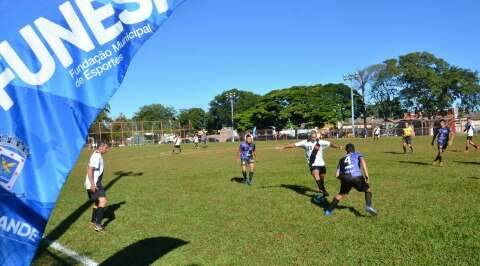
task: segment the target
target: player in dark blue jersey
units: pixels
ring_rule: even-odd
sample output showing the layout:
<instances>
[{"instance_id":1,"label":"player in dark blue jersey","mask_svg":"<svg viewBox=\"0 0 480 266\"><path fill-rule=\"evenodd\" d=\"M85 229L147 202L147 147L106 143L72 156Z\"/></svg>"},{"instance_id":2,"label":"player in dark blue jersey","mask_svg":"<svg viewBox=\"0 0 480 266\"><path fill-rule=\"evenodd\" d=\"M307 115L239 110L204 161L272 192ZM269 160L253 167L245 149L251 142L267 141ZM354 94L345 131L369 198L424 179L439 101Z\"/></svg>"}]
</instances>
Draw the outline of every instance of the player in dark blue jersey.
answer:
<instances>
[{"instance_id":1,"label":"player in dark blue jersey","mask_svg":"<svg viewBox=\"0 0 480 266\"><path fill-rule=\"evenodd\" d=\"M246 135L245 142L241 143L238 150L238 156L240 160L242 169L242 174L244 179L243 182L249 185L252 185L255 168L256 147L253 141L253 137L250 135ZM247 167L249 171L248 174L248 179L247 176Z\"/></svg>"},{"instance_id":2,"label":"player in dark blue jersey","mask_svg":"<svg viewBox=\"0 0 480 266\"><path fill-rule=\"evenodd\" d=\"M355 152L355 148L353 144L347 144L345 148L347 155L340 159L336 174L337 178L341 180L341 185L340 192L336 196L329 207L325 211L325 215L328 216L332 215L334 209L337 205L350 191L353 188L360 192L365 192L366 211L372 215L376 215L377 211L372 206L372 195L369 184L369 178L367 164L362 154Z\"/></svg>"},{"instance_id":3,"label":"player in dark blue jersey","mask_svg":"<svg viewBox=\"0 0 480 266\"><path fill-rule=\"evenodd\" d=\"M452 133L448 127L446 121L442 119L440 122L441 127L436 131L432 140L431 145L434 146L435 138L437 141L437 148L438 150L437 155L434 161L433 160L433 165L437 165L437 161L439 166L443 166L442 155L442 154L447 148L450 143L451 137L452 137Z\"/></svg>"}]
</instances>

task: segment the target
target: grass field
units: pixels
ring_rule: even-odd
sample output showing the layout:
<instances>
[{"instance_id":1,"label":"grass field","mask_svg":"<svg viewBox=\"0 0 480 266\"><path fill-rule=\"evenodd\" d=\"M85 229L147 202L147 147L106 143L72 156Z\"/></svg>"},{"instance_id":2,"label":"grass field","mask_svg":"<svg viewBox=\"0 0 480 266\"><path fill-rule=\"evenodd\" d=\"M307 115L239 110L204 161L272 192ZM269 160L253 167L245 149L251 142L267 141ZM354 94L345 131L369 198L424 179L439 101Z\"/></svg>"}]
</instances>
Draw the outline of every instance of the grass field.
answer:
<instances>
[{"instance_id":1,"label":"grass field","mask_svg":"<svg viewBox=\"0 0 480 266\"><path fill-rule=\"evenodd\" d=\"M435 150L429 145L430 139L419 137L413 140L417 152L407 155L401 154L400 138L386 138L376 142L369 140L354 140L357 149L365 154L370 170L374 206L380 212L378 217L369 217L364 210L363 194L353 191L347 199L342 201L332 217L324 217L322 208L310 202L317 186L309 175L302 150L276 150L283 142L257 142L258 162L254 185L250 187L237 183L235 178L241 175L235 152L238 144L212 144L206 149L194 150L190 145L184 145L184 154L171 156L169 146L156 146L112 149L105 157L106 169L104 183L107 187L110 209L107 213L107 233L95 233L88 224L91 213L83 186L86 162L90 152L84 151L66 183L46 231L46 237L96 261L109 265L140 265L145 264L168 265L371 265L480 265L480 152L464 153L464 137L458 137L445 155L446 166L442 168L430 166ZM326 152L328 175L327 188L333 196L339 189L339 183L333 176L336 164L343 152L331 149ZM48 265L69 264L74 262L49 249L41 248L33 265Z\"/></svg>"}]
</instances>

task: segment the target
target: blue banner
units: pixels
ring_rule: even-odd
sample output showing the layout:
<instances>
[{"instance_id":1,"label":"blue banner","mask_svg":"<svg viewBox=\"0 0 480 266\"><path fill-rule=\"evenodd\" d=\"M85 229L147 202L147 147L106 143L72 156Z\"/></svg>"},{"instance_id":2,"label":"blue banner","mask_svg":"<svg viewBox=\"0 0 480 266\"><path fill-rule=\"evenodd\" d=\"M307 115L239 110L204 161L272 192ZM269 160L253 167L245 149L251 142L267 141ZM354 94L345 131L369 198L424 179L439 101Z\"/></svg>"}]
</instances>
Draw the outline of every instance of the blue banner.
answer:
<instances>
[{"instance_id":1,"label":"blue banner","mask_svg":"<svg viewBox=\"0 0 480 266\"><path fill-rule=\"evenodd\" d=\"M0 0L0 265L29 265L39 244L47 222L67 175L74 165L85 142L90 125L120 85L135 53L171 14L181 1L167 0Z\"/></svg>"}]
</instances>

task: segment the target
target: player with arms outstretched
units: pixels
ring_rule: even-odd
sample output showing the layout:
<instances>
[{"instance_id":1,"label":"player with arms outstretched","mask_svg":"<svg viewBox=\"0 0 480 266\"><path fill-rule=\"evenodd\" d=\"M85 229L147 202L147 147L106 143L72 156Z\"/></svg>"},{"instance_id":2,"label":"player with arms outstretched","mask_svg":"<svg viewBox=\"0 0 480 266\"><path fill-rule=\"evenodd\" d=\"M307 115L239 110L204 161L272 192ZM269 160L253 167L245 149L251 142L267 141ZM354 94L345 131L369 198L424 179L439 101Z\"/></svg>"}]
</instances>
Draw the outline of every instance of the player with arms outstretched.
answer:
<instances>
[{"instance_id":1,"label":"player with arms outstretched","mask_svg":"<svg viewBox=\"0 0 480 266\"><path fill-rule=\"evenodd\" d=\"M436 165L438 161L438 166L443 166L443 160L442 155L447 148L450 143L450 142L452 135L450 128L448 128L446 121L442 119L440 122L441 127L440 127L434 135L433 139L432 140L431 145L434 146L435 138L437 141L437 151L438 149L437 155L435 159L432 164L432 165Z\"/></svg>"},{"instance_id":2,"label":"player with arms outstretched","mask_svg":"<svg viewBox=\"0 0 480 266\"><path fill-rule=\"evenodd\" d=\"M341 187L339 192L334 199L328 209L325 210L325 215L328 216L332 215L333 211L337 205L350 191L353 188L360 192L365 192L366 211L370 214L375 216L377 212L372 206L372 195L369 184L369 176L366 162L362 154L355 151L355 148L353 144L347 144L345 148L347 155L340 159L336 174L336 177L341 180Z\"/></svg>"},{"instance_id":3,"label":"player with arms outstretched","mask_svg":"<svg viewBox=\"0 0 480 266\"><path fill-rule=\"evenodd\" d=\"M341 149L341 146L335 144L329 141L321 140L317 138L317 132L314 130L310 132L308 140L304 140L296 143L284 146L284 149L294 148L298 147L304 149L306 156L308 165L310 169L310 172L316 183L318 187L319 191L323 196L323 198L327 197L329 194L326 189L324 183L326 172L326 165L323 157L323 153L326 148L330 147L338 149Z\"/></svg>"}]
</instances>

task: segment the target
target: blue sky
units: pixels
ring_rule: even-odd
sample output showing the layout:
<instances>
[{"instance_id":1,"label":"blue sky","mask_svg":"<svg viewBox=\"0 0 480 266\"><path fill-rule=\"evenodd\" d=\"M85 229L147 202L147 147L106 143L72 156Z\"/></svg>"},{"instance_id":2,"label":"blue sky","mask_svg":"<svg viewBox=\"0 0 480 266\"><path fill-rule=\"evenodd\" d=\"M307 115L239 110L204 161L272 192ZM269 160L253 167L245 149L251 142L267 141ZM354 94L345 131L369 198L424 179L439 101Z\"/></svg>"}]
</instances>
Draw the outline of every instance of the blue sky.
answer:
<instances>
[{"instance_id":1,"label":"blue sky","mask_svg":"<svg viewBox=\"0 0 480 266\"><path fill-rule=\"evenodd\" d=\"M319 83L342 82L342 76L357 69L414 51L426 51L431 52L453 64L480 71L480 41L478 12L480 8L480 1L474 0L401 0L394 1L376 0L340 0L336 1L308 0L283 1L276 0L187 0L153 37L140 50L133 62L122 86L110 102L113 116L123 113L130 117L144 104L159 103L177 108L201 107L207 110L210 99L226 89L237 88L262 94L274 89Z\"/></svg>"}]
</instances>

